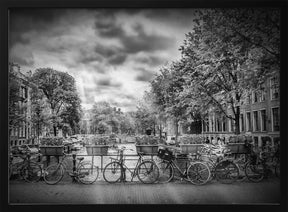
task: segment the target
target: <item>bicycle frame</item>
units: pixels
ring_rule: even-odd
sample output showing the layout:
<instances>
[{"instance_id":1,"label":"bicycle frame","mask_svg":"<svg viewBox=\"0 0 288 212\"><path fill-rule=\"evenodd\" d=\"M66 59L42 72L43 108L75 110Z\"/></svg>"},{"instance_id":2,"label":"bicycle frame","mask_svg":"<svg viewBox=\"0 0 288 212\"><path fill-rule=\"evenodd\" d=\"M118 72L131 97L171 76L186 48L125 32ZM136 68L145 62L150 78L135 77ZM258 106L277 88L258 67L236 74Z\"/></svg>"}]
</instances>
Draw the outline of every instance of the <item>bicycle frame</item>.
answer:
<instances>
[{"instance_id":1,"label":"bicycle frame","mask_svg":"<svg viewBox=\"0 0 288 212\"><path fill-rule=\"evenodd\" d=\"M142 158L140 157L137 161L137 163L134 169L133 170L132 172L131 169L126 166L124 162L126 160L121 161L123 162L118 161L121 165L121 176L120 181L125 181L126 179L126 175L125 171L128 170L130 173L132 178L131 179L131 183L136 175L136 169L141 162L142 162Z\"/></svg>"},{"instance_id":2,"label":"bicycle frame","mask_svg":"<svg viewBox=\"0 0 288 212\"><path fill-rule=\"evenodd\" d=\"M121 166L121 175L120 182L125 182L126 180L126 170L128 170L130 172L131 176L131 182L132 182L134 178L137 174L136 171L138 166L144 159L143 160L143 155L138 153L139 157L135 166L133 169L133 171L131 170L132 168L127 167L126 163L125 165L125 160L123 152L125 151L123 149L119 149L118 151L117 158L110 158L114 161L118 162Z\"/></svg>"},{"instance_id":3,"label":"bicycle frame","mask_svg":"<svg viewBox=\"0 0 288 212\"><path fill-rule=\"evenodd\" d=\"M13 159L10 159L9 166L9 168L13 168L11 167L15 166L15 169L17 173L17 175L22 168L23 168L26 163L27 163L29 164L31 160L30 159L31 156L29 155L25 155L25 157L21 157L19 154L19 158L20 157L24 160L20 162L15 164L12 163Z\"/></svg>"},{"instance_id":4,"label":"bicycle frame","mask_svg":"<svg viewBox=\"0 0 288 212\"><path fill-rule=\"evenodd\" d=\"M169 161L165 160L167 162L172 165L172 166L175 171L175 167L177 169L181 176L180 178L181 180L183 179L188 180L187 172L189 165L188 167L186 162L185 166L185 170L183 172L181 169L174 161L176 161L176 157L175 159ZM188 158L189 163L191 162L191 158ZM179 179L179 177L174 175L174 177Z\"/></svg>"},{"instance_id":5,"label":"bicycle frame","mask_svg":"<svg viewBox=\"0 0 288 212\"><path fill-rule=\"evenodd\" d=\"M69 170L67 168L67 161L66 163L65 159L67 156L68 155L64 154L60 162L58 163L57 168L57 169L61 166L63 166L63 168L65 172L66 173L67 173L72 177L74 176L71 176ZM78 170L79 166L80 166L81 162L79 161L76 166L76 170Z\"/></svg>"}]
</instances>

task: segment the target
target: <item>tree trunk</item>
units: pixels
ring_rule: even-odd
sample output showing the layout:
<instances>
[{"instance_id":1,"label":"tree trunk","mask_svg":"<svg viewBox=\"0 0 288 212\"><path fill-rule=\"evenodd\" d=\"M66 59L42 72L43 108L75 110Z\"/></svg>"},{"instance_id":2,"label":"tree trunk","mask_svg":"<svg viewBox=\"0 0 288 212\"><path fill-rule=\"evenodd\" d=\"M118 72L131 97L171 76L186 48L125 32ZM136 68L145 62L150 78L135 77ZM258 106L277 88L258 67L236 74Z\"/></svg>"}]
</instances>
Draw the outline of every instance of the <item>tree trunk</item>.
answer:
<instances>
[{"instance_id":1,"label":"tree trunk","mask_svg":"<svg viewBox=\"0 0 288 212\"><path fill-rule=\"evenodd\" d=\"M235 134L238 134L236 135L240 134L240 119L239 121L240 117L240 106L238 106L236 107L235 122Z\"/></svg>"},{"instance_id":2,"label":"tree trunk","mask_svg":"<svg viewBox=\"0 0 288 212\"><path fill-rule=\"evenodd\" d=\"M175 134L175 140L177 143L178 139L178 120L176 120L175 127L176 127Z\"/></svg>"},{"instance_id":3,"label":"tree trunk","mask_svg":"<svg viewBox=\"0 0 288 212\"><path fill-rule=\"evenodd\" d=\"M57 135L57 127L55 126L53 126L54 134L55 138Z\"/></svg>"},{"instance_id":4,"label":"tree trunk","mask_svg":"<svg viewBox=\"0 0 288 212\"><path fill-rule=\"evenodd\" d=\"M162 139L162 125L160 120L159 133L160 137L159 135L160 139Z\"/></svg>"}]
</instances>

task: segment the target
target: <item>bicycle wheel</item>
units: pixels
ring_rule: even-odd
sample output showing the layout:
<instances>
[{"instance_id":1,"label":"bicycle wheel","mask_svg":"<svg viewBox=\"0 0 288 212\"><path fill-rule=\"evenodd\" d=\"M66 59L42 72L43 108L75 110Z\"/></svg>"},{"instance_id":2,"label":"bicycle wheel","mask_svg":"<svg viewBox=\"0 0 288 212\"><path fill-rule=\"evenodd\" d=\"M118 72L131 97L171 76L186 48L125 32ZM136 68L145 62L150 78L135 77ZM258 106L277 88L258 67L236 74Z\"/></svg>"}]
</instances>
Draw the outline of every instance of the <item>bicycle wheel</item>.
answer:
<instances>
[{"instance_id":1,"label":"bicycle wheel","mask_svg":"<svg viewBox=\"0 0 288 212\"><path fill-rule=\"evenodd\" d=\"M18 169L17 167L18 166L14 164L10 164L9 169L9 180L14 180L19 179L21 178L22 180L22 178L21 174Z\"/></svg>"},{"instance_id":2,"label":"bicycle wheel","mask_svg":"<svg viewBox=\"0 0 288 212\"><path fill-rule=\"evenodd\" d=\"M50 164L44 171L44 180L47 184L52 185L56 184L60 181L61 181L64 175L64 169L62 165L56 164Z\"/></svg>"},{"instance_id":3,"label":"bicycle wheel","mask_svg":"<svg viewBox=\"0 0 288 212\"><path fill-rule=\"evenodd\" d=\"M157 164L159 169L159 177L158 182L163 183L167 183L171 181L173 179L174 175L174 170L171 164L167 161L164 160L162 161L161 162Z\"/></svg>"},{"instance_id":4,"label":"bicycle wheel","mask_svg":"<svg viewBox=\"0 0 288 212\"><path fill-rule=\"evenodd\" d=\"M109 163L104 167L103 173L103 177L106 182L111 183L115 183L119 181L120 181L121 177L121 164L118 162L114 161Z\"/></svg>"},{"instance_id":5,"label":"bicycle wheel","mask_svg":"<svg viewBox=\"0 0 288 212\"><path fill-rule=\"evenodd\" d=\"M97 179L99 175L99 168L94 165L91 164L93 163L87 162L83 163L81 163L78 168L77 176L79 181L84 184L90 184L94 183Z\"/></svg>"},{"instance_id":6,"label":"bicycle wheel","mask_svg":"<svg viewBox=\"0 0 288 212\"><path fill-rule=\"evenodd\" d=\"M264 178L264 174L265 170L263 165L262 163L254 164L250 162L251 163L247 163L245 167L245 172L247 179L253 182L259 182L263 180Z\"/></svg>"},{"instance_id":7,"label":"bicycle wheel","mask_svg":"<svg viewBox=\"0 0 288 212\"><path fill-rule=\"evenodd\" d=\"M145 184L151 184L157 181L159 177L159 169L155 162L151 161L144 161L138 165L137 170L137 176L140 181Z\"/></svg>"},{"instance_id":8,"label":"bicycle wheel","mask_svg":"<svg viewBox=\"0 0 288 212\"><path fill-rule=\"evenodd\" d=\"M9 179L10 181L12 176L13 170L12 165L10 164L8 169L9 175Z\"/></svg>"},{"instance_id":9,"label":"bicycle wheel","mask_svg":"<svg viewBox=\"0 0 288 212\"><path fill-rule=\"evenodd\" d=\"M237 182L242 182L246 180L247 178L245 172L245 164L236 164L239 170L239 176L237 180Z\"/></svg>"},{"instance_id":10,"label":"bicycle wheel","mask_svg":"<svg viewBox=\"0 0 288 212\"><path fill-rule=\"evenodd\" d=\"M21 169L20 173L22 178L27 182L38 182L42 176L42 170L41 166L37 163L31 161L26 163L25 163Z\"/></svg>"},{"instance_id":11,"label":"bicycle wheel","mask_svg":"<svg viewBox=\"0 0 288 212\"><path fill-rule=\"evenodd\" d=\"M205 163L199 162L194 162L188 167L187 172L188 179L192 184L197 185L201 185L205 184L209 181L211 173L209 167Z\"/></svg>"},{"instance_id":12,"label":"bicycle wheel","mask_svg":"<svg viewBox=\"0 0 288 212\"><path fill-rule=\"evenodd\" d=\"M239 177L239 170L235 163L231 161L225 160L223 160L216 165L215 170L215 176L218 181L222 183L229 184L235 182Z\"/></svg>"}]
</instances>

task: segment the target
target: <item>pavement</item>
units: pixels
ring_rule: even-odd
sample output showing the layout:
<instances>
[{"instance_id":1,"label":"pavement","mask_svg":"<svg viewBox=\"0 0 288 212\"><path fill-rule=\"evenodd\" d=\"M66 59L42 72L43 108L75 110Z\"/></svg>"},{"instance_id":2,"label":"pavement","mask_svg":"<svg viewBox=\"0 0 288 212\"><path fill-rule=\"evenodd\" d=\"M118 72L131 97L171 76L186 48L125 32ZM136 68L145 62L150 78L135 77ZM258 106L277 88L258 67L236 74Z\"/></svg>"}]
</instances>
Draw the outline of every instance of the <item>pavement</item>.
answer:
<instances>
[{"instance_id":1,"label":"pavement","mask_svg":"<svg viewBox=\"0 0 288 212\"><path fill-rule=\"evenodd\" d=\"M230 184L222 184L218 182L213 182L200 186L196 186L184 181L177 180L173 182L162 184L143 184L138 181L122 183L110 184L102 180L97 180L94 184L86 185L72 182L70 177L70 181L66 180L54 185L47 185L43 181L35 183L28 183L21 181L10 181L9 188L9 203L12 204L83 204L279 204L280 200L280 184L279 179L274 178L258 183L254 183L247 181Z\"/></svg>"}]
</instances>

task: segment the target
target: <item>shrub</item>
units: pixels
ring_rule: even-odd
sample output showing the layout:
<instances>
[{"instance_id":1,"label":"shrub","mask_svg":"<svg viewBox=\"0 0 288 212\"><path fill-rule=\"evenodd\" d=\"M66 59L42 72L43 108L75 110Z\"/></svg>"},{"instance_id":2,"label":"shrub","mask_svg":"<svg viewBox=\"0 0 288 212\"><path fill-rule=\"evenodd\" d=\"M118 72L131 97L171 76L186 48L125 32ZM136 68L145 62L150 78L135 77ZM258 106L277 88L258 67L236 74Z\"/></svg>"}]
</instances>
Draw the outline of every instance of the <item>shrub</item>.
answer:
<instances>
[{"instance_id":1,"label":"shrub","mask_svg":"<svg viewBox=\"0 0 288 212\"><path fill-rule=\"evenodd\" d=\"M40 139L40 144L46 146L59 146L63 145L64 138L60 137L44 137Z\"/></svg>"},{"instance_id":2,"label":"shrub","mask_svg":"<svg viewBox=\"0 0 288 212\"><path fill-rule=\"evenodd\" d=\"M148 135L141 135L143 136L138 136L134 137L136 138L136 145L154 145L162 143L165 143L164 139L162 139L156 136Z\"/></svg>"},{"instance_id":3,"label":"shrub","mask_svg":"<svg viewBox=\"0 0 288 212\"><path fill-rule=\"evenodd\" d=\"M109 136L96 136L92 138L92 145L108 145L109 141Z\"/></svg>"},{"instance_id":4,"label":"shrub","mask_svg":"<svg viewBox=\"0 0 288 212\"><path fill-rule=\"evenodd\" d=\"M184 134L186 135L179 136L178 139L179 143L184 144L200 144L205 143L205 136L196 134Z\"/></svg>"},{"instance_id":5,"label":"shrub","mask_svg":"<svg viewBox=\"0 0 288 212\"><path fill-rule=\"evenodd\" d=\"M232 135L234 136L230 136L228 140L230 144L231 143L244 143L246 141L252 141L252 136L246 135Z\"/></svg>"}]
</instances>

